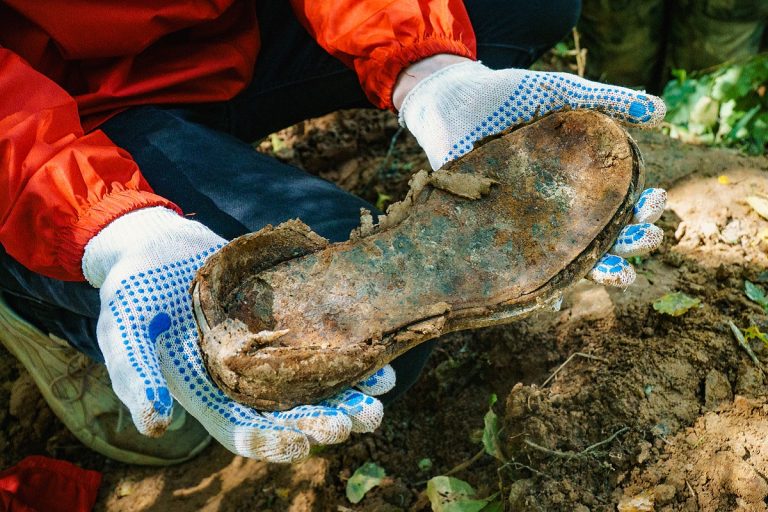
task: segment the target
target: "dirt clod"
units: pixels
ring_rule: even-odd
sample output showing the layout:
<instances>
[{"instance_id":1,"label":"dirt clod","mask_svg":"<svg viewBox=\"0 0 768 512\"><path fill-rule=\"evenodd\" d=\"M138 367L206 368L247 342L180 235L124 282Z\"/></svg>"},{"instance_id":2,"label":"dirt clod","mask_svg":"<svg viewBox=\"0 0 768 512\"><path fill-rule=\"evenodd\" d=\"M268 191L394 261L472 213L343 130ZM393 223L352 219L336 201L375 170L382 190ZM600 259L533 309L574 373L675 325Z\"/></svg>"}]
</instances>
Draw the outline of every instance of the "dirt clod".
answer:
<instances>
[{"instance_id":1,"label":"dirt clod","mask_svg":"<svg viewBox=\"0 0 768 512\"><path fill-rule=\"evenodd\" d=\"M731 401L733 397L730 383L725 375L718 371L713 369L706 375L704 392L705 400L704 407L708 410L714 410L723 403Z\"/></svg>"}]
</instances>

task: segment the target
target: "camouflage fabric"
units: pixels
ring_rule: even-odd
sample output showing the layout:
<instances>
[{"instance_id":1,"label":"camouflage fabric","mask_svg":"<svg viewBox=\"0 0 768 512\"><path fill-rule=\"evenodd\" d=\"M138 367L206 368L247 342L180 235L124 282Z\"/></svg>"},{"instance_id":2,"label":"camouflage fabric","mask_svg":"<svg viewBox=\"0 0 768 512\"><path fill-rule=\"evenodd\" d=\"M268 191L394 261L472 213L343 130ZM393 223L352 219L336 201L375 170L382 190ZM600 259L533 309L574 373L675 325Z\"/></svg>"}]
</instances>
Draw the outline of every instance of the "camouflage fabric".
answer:
<instances>
[{"instance_id":1,"label":"camouflage fabric","mask_svg":"<svg viewBox=\"0 0 768 512\"><path fill-rule=\"evenodd\" d=\"M668 57L668 67L690 70L698 70L710 67L729 60L751 56L758 52L768 16L768 0L677 0L674 4L670 30Z\"/></svg>"},{"instance_id":2,"label":"camouflage fabric","mask_svg":"<svg viewBox=\"0 0 768 512\"><path fill-rule=\"evenodd\" d=\"M578 27L582 35L583 45L588 49L587 72L590 77L621 85L647 87L652 90L657 90L666 82L670 68L682 68L690 71L706 68L729 60L753 55L758 52L768 17L768 0L583 0L583 12Z\"/></svg>"},{"instance_id":3,"label":"camouflage fabric","mask_svg":"<svg viewBox=\"0 0 768 512\"><path fill-rule=\"evenodd\" d=\"M578 27L582 37L582 46L587 48L587 75L592 78L619 85L632 86L641 86L651 82L663 51L661 34L663 30L665 15L665 0L583 0L582 14Z\"/></svg>"}]
</instances>

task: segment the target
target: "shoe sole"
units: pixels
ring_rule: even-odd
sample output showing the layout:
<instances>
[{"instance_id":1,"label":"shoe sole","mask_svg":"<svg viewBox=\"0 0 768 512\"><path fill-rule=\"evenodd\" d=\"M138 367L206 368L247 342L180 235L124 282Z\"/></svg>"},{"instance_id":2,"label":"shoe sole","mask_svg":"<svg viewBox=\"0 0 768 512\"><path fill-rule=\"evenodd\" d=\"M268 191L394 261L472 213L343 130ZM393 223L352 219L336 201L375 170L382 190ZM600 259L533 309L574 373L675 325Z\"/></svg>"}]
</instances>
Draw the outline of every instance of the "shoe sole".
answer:
<instances>
[{"instance_id":1,"label":"shoe sole","mask_svg":"<svg viewBox=\"0 0 768 512\"><path fill-rule=\"evenodd\" d=\"M606 116L592 112L574 111L553 114L482 144L469 154L429 175L423 171L414 176L408 196L374 226L367 215L348 243L329 244L297 219L238 238L210 258L196 276L192 292L202 351L210 375L229 396L260 409L282 409L317 401L355 384L410 348L448 332L510 322L558 302L564 289L581 279L609 248L632 214L633 203L642 187L642 161L634 142L619 125Z\"/></svg>"}]
</instances>

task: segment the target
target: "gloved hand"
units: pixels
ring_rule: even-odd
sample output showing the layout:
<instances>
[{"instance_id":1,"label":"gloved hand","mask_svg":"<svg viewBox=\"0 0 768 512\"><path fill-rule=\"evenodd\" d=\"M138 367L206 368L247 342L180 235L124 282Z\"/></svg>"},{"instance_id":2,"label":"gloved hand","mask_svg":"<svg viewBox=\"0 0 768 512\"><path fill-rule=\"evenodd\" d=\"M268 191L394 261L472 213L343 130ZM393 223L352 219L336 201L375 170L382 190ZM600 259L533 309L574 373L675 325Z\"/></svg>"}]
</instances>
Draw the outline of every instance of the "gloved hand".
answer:
<instances>
[{"instance_id":1,"label":"gloved hand","mask_svg":"<svg viewBox=\"0 0 768 512\"><path fill-rule=\"evenodd\" d=\"M115 392L131 412L134 423L140 432L149 436L160 436L172 420L173 398L192 415L227 449L244 456L274 462L291 462L307 456L311 444L329 444L344 441L351 431L369 432L377 428L383 416L383 405L371 395L384 393L394 386L395 376L391 367L385 367L359 385L359 390L349 389L320 404L301 406L285 412L261 412L235 402L222 393L211 380L204 367L197 341L198 334L191 307L189 288L196 271L209 256L227 242L201 224L184 218L165 208L155 207L129 212L109 224L86 245L83 261L84 275L91 284L100 289L101 309L97 327L97 336Z\"/></svg>"},{"instance_id":2,"label":"gloved hand","mask_svg":"<svg viewBox=\"0 0 768 512\"><path fill-rule=\"evenodd\" d=\"M572 74L530 71L521 69L492 70L478 62L467 61L447 66L431 74L417 83L404 98L399 113L399 122L410 130L426 153L432 168L436 169L470 151L476 141L529 121L535 117L563 108L597 110L631 126L656 127L664 118L666 108L661 98L628 89L589 81ZM641 194L635 209L635 219L620 234L611 254L605 255L590 272L588 277L601 284L626 287L635 280L635 271L624 257L648 253L662 243L663 231L652 224L661 216L667 193L661 189L648 189Z\"/></svg>"}]
</instances>

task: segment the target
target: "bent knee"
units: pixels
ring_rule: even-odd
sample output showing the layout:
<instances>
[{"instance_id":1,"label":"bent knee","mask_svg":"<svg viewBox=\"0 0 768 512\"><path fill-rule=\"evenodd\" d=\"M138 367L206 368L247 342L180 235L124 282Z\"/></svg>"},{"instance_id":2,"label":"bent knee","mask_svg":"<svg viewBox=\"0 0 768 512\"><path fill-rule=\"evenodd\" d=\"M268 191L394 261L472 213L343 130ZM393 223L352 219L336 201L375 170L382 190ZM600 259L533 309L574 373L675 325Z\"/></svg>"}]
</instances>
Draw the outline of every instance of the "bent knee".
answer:
<instances>
[{"instance_id":1,"label":"bent knee","mask_svg":"<svg viewBox=\"0 0 768 512\"><path fill-rule=\"evenodd\" d=\"M541 19L544 20L541 25L541 36L544 41L543 47L550 48L565 37L577 23L581 12L582 3L581 0L549 0L537 2L539 10L541 8Z\"/></svg>"},{"instance_id":2,"label":"bent knee","mask_svg":"<svg viewBox=\"0 0 768 512\"><path fill-rule=\"evenodd\" d=\"M581 0L539 0L532 2L527 1L493 0L467 0L465 3L476 34L479 48L485 46L527 49L533 52L538 53L555 45L576 25L581 12Z\"/></svg>"}]
</instances>

